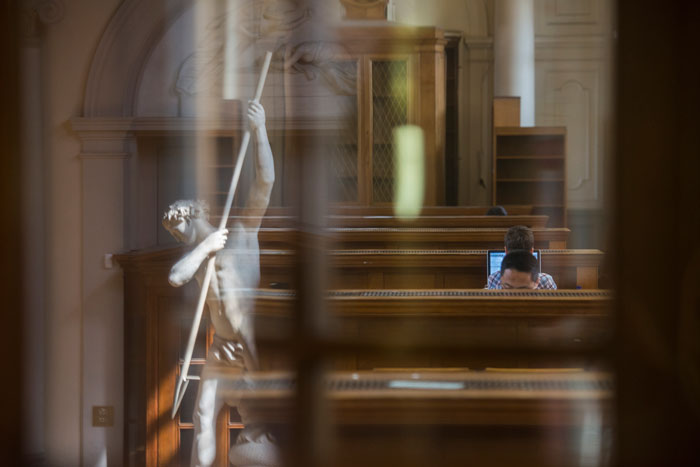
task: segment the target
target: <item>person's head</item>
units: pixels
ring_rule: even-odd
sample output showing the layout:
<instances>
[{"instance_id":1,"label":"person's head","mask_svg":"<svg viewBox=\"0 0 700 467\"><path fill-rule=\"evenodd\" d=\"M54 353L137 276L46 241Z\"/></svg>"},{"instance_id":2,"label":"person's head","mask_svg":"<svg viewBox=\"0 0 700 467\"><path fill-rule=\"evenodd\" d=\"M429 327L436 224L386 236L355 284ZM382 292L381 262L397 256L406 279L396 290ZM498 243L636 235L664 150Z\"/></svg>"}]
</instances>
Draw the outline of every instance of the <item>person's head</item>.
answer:
<instances>
[{"instance_id":1,"label":"person's head","mask_svg":"<svg viewBox=\"0 0 700 467\"><path fill-rule=\"evenodd\" d=\"M524 250L532 252L534 248L534 235L531 229L525 226L518 225L509 228L505 235L505 249L507 253L514 250Z\"/></svg>"},{"instance_id":2,"label":"person's head","mask_svg":"<svg viewBox=\"0 0 700 467\"><path fill-rule=\"evenodd\" d=\"M182 243L191 244L196 240L196 232L194 228L194 222L198 219L207 220L209 215L209 208L206 202L199 200L179 200L170 205L168 211L165 212L162 223L166 230L177 240Z\"/></svg>"},{"instance_id":3,"label":"person's head","mask_svg":"<svg viewBox=\"0 0 700 467\"><path fill-rule=\"evenodd\" d=\"M501 264L501 285L503 289L535 289L538 278L538 261L529 250L515 250L507 253Z\"/></svg>"},{"instance_id":4,"label":"person's head","mask_svg":"<svg viewBox=\"0 0 700 467\"><path fill-rule=\"evenodd\" d=\"M486 215L489 216L506 216L507 212L503 206L492 206L487 210Z\"/></svg>"}]
</instances>

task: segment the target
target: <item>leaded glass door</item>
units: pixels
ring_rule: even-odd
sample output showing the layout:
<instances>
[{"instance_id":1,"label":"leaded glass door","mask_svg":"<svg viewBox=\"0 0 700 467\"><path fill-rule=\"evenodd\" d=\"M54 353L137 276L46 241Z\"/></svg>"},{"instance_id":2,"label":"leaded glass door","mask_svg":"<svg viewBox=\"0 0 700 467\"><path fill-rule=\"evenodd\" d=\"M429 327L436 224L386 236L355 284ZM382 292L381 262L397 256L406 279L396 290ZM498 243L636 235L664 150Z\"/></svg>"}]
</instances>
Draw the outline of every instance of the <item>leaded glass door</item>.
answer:
<instances>
[{"instance_id":1,"label":"leaded glass door","mask_svg":"<svg viewBox=\"0 0 700 467\"><path fill-rule=\"evenodd\" d=\"M377 204L388 204L393 201L394 179L394 152L392 131L395 127L411 123L411 61L409 56L364 56L360 61L351 60L336 62L336 66L344 71L344 76L360 76L360 83L355 94L339 95L335 99L341 107L339 114L343 116L340 127L328 151L328 166L330 181L330 198L333 202L364 205Z\"/></svg>"},{"instance_id":2,"label":"leaded glass door","mask_svg":"<svg viewBox=\"0 0 700 467\"><path fill-rule=\"evenodd\" d=\"M371 143L370 166L371 170L370 179L371 187L369 200L371 204L392 203L394 194L394 148L392 131L395 127L409 124L409 59L374 59L370 61L371 75Z\"/></svg>"},{"instance_id":3,"label":"leaded glass door","mask_svg":"<svg viewBox=\"0 0 700 467\"><path fill-rule=\"evenodd\" d=\"M359 61L355 60L334 61L334 72L343 78L346 85L336 89L338 95L334 97L334 102L338 105L339 127L335 133L335 139L329 144L328 157L328 169L331 182L329 186L329 194L331 202L348 203L357 203L362 201L360 196L361 190L360 140L358 132L358 126L360 118L358 96Z\"/></svg>"}]
</instances>

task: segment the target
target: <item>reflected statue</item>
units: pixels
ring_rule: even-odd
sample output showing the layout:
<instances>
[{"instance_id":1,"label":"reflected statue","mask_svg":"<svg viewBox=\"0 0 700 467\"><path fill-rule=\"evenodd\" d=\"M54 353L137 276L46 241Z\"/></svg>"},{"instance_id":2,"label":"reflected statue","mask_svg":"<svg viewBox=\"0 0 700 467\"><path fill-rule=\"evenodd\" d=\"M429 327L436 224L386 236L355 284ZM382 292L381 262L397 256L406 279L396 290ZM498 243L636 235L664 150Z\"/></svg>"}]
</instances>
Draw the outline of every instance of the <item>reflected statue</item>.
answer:
<instances>
[{"instance_id":1,"label":"reflected statue","mask_svg":"<svg viewBox=\"0 0 700 467\"><path fill-rule=\"evenodd\" d=\"M226 7L207 24L194 52L189 55L180 65L175 78L174 88L176 93L182 96L220 96L223 88L224 52L227 38L237 45L231 55L236 56L239 66L238 73L252 66L256 66L261 57L256 55L255 44L265 42L287 44L303 25L309 22L312 14L310 7L304 1L280 0L248 0L224 3ZM232 31L227 30L227 22L232 22Z\"/></svg>"},{"instance_id":2,"label":"reflected statue","mask_svg":"<svg viewBox=\"0 0 700 467\"><path fill-rule=\"evenodd\" d=\"M308 81L314 81L318 75L322 76L328 86L340 95L353 96L357 94L357 74L353 60L343 59L350 56L345 47L338 43L323 41L305 41L292 46L288 44L281 45L275 53L276 58L281 58L284 72L302 73Z\"/></svg>"},{"instance_id":3,"label":"reflected statue","mask_svg":"<svg viewBox=\"0 0 700 467\"><path fill-rule=\"evenodd\" d=\"M193 419L195 428L191 465L211 466L216 456L216 418L224 404L237 407L246 427L239 435L229 454L230 461L237 466L270 466L279 465L276 448L271 435L246 416L245 409L235 400L224 400L222 389L223 381L212 374L215 369L225 367L228 374L234 377L257 368L257 355L253 332L254 299L251 292L259 286L260 270L258 233L263 216L268 206L275 176L273 158L265 126L265 111L259 103L250 102L247 114L251 132L255 142L254 153L255 176L245 204L247 216L237 221L228 229L218 230L208 222L209 209L203 201L181 200L171 205L165 215L162 223L175 239L193 247L170 269L169 283L178 288L195 277L201 286L205 274L206 264L210 255L215 255L215 270L207 293L206 302L215 332L201 376Z\"/></svg>"}]
</instances>

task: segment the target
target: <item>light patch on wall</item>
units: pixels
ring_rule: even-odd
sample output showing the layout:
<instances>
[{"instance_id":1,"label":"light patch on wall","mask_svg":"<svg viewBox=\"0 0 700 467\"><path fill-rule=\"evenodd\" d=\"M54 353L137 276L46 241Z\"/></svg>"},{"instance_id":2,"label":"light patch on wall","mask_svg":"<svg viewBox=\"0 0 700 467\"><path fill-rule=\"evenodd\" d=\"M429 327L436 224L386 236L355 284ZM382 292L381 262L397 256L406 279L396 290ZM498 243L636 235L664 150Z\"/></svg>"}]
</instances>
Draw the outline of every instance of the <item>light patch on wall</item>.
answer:
<instances>
[{"instance_id":1,"label":"light patch on wall","mask_svg":"<svg viewBox=\"0 0 700 467\"><path fill-rule=\"evenodd\" d=\"M404 125L393 129L395 167L396 173L394 189L394 212L395 216L413 218L420 214L424 200L425 163L424 156L424 138L422 129L414 125Z\"/></svg>"}]
</instances>

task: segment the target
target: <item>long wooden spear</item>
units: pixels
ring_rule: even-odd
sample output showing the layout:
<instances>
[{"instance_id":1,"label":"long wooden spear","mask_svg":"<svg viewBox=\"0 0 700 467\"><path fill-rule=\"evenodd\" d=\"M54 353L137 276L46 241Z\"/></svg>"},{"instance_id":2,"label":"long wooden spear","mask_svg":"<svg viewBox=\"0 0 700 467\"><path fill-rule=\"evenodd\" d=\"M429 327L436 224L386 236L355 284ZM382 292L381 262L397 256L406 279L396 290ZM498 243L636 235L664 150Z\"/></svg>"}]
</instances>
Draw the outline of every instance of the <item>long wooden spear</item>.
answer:
<instances>
[{"instance_id":1,"label":"long wooden spear","mask_svg":"<svg viewBox=\"0 0 700 467\"><path fill-rule=\"evenodd\" d=\"M205 303L215 264L215 253L208 260L204 279L202 283L198 302L186 349L183 365L178 380L175 392L171 417L174 418L180 406L190 380L196 380L200 377L188 375L190 365L198 330L200 326ZM224 229L227 223L236 189L240 176L245 156L250 139L250 131L246 126L239 150L236 164L224 208L219 225L219 230ZM272 57L272 52L267 51L253 101L259 103Z\"/></svg>"}]
</instances>

